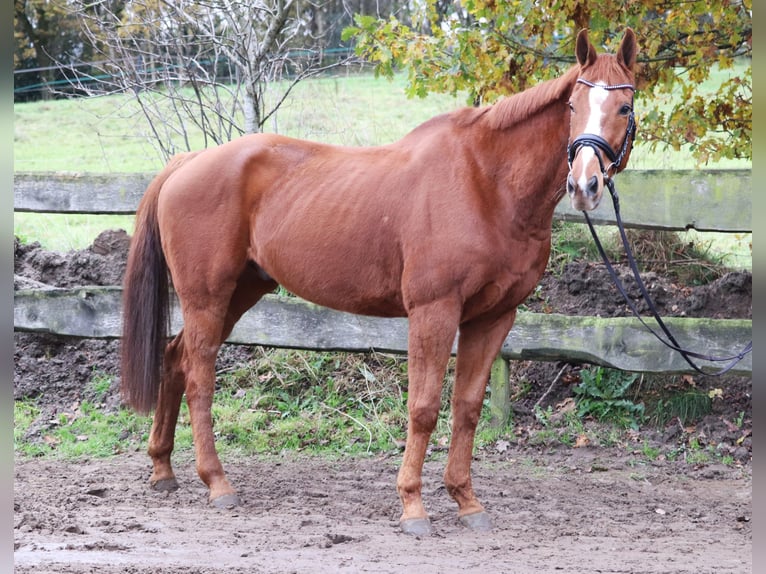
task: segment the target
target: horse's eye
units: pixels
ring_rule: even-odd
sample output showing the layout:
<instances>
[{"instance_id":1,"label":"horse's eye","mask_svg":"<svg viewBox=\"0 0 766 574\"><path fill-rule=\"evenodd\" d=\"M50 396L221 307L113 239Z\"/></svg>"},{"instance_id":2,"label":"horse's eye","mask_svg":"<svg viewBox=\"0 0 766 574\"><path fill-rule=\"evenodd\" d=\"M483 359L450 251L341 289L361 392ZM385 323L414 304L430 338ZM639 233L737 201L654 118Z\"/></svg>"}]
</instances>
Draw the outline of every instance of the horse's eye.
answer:
<instances>
[{"instance_id":1,"label":"horse's eye","mask_svg":"<svg viewBox=\"0 0 766 574\"><path fill-rule=\"evenodd\" d=\"M575 111L574 107L572 103L573 102L568 102L569 107L572 113L576 112Z\"/></svg>"},{"instance_id":2,"label":"horse's eye","mask_svg":"<svg viewBox=\"0 0 766 574\"><path fill-rule=\"evenodd\" d=\"M632 110L631 106L627 104L624 104L620 109L619 113L624 116L629 115Z\"/></svg>"}]
</instances>

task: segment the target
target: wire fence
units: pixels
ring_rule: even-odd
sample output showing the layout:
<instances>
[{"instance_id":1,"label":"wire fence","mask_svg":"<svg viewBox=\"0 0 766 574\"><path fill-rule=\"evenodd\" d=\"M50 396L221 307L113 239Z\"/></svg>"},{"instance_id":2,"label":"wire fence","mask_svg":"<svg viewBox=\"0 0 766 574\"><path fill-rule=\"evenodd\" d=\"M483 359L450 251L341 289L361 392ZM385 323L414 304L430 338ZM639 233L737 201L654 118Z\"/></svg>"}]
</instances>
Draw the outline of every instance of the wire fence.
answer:
<instances>
[{"instance_id":1,"label":"wire fence","mask_svg":"<svg viewBox=\"0 0 766 574\"><path fill-rule=\"evenodd\" d=\"M79 62L14 70L14 102L36 100L51 96L83 96L98 92L101 87L110 86L109 92L113 92L115 86L125 85L121 69L140 70L143 77L147 82L161 79L166 80L170 72L177 79L183 78L183 74L186 70L181 65L164 62L147 62L136 60L131 61L116 59L87 62ZM282 76L287 79L296 74L301 62L320 60L328 64L346 59L349 66L363 68L365 63L360 60L350 59L354 49L346 47L337 47L319 50L301 49L291 50L284 55L285 66ZM195 65L205 68L214 75L218 84L236 83L236 68L225 57L207 60L196 60Z\"/></svg>"}]
</instances>

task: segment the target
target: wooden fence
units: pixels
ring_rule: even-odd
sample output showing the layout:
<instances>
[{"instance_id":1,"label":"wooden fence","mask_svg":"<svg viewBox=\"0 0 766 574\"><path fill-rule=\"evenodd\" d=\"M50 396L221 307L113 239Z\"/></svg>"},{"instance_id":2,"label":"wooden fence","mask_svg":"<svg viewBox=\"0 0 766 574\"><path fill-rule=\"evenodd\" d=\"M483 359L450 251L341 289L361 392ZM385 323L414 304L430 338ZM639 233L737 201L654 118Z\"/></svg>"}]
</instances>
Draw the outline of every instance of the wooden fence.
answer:
<instances>
[{"instance_id":1,"label":"wooden fence","mask_svg":"<svg viewBox=\"0 0 766 574\"><path fill-rule=\"evenodd\" d=\"M583 362L635 372L690 373L690 369L681 356L663 346L634 318L603 318L520 312L492 370L492 407L495 421L506 421L510 407L508 395L508 360L530 360ZM751 171L733 170L729 171L626 171L617 178L624 223L629 227L670 230L696 229L701 231L744 232L751 231ZM407 353L407 320L365 317L327 309L298 299L273 295L265 297L238 322L228 342L312 350ZM107 175L66 173L16 173L14 187L14 211L61 213L132 214L152 175L141 174ZM120 336L120 287L83 287L74 289L34 289L14 292L14 330L91 338L116 338ZM751 339L752 320L667 318L668 325L682 345L713 355L730 354ZM560 220L583 221L581 214L571 210L566 199L559 204L555 217ZM591 218L599 224L614 224L608 199ZM752 375L752 360L748 354L731 373ZM181 326L181 318L176 308L172 322L174 332Z\"/></svg>"}]
</instances>

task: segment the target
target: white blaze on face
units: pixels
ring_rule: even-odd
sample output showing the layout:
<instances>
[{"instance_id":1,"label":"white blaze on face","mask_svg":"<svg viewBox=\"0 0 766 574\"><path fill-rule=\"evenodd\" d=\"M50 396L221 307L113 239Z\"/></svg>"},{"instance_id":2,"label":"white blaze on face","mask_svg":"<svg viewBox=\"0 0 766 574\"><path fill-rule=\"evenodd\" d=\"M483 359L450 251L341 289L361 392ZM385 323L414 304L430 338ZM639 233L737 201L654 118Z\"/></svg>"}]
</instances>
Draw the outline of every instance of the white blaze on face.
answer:
<instances>
[{"instance_id":1,"label":"white blaze on face","mask_svg":"<svg viewBox=\"0 0 766 574\"><path fill-rule=\"evenodd\" d=\"M602 107L610 92L599 85L589 88L589 116L583 133L592 134L602 136L602 120L603 116ZM586 168L595 155L594 149L589 146L585 146L581 151L581 173L576 182L581 190L587 189L587 182L589 178L586 173ZM603 82L596 82L596 84L603 84Z\"/></svg>"}]
</instances>

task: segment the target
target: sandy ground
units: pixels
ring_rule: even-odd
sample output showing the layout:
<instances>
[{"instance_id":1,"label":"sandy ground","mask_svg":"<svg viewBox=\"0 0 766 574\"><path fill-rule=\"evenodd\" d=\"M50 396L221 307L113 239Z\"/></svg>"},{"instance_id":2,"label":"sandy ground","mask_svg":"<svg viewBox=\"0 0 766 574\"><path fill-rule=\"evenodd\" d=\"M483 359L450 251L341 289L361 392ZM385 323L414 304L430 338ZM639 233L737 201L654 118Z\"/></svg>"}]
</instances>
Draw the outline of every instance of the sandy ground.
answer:
<instances>
[{"instance_id":1,"label":"sandy ground","mask_svg":"<svg viewBox=\"0 0 766 574\"><path fill-rule=\"evenodd\" d=\"M388 455L371 459L272 458L231 460L225 463L230 477L240 490L244 504L236 510L218 510L206 505L206 490L197 477L191 460L176 462L182 489L172 494L157 494L148 489L149 457L138 452L103 460L68 462L49 460L17 460L15 487L15 571L19 573L266 573L341 572L419 573L480 572L525 573L743 573L752 572L751 467L706 466L697 470L668 461L649 463L622 450L582 448L542 452L518 451L480 457L474 464L475 485L496 525L490 534L475 534L458 525L455 507L442 486L443 454L426 462L423 493L437 533L421 540L398 532L399 503L394 486L400 456Z\"/></svg>"}]
</instances>

